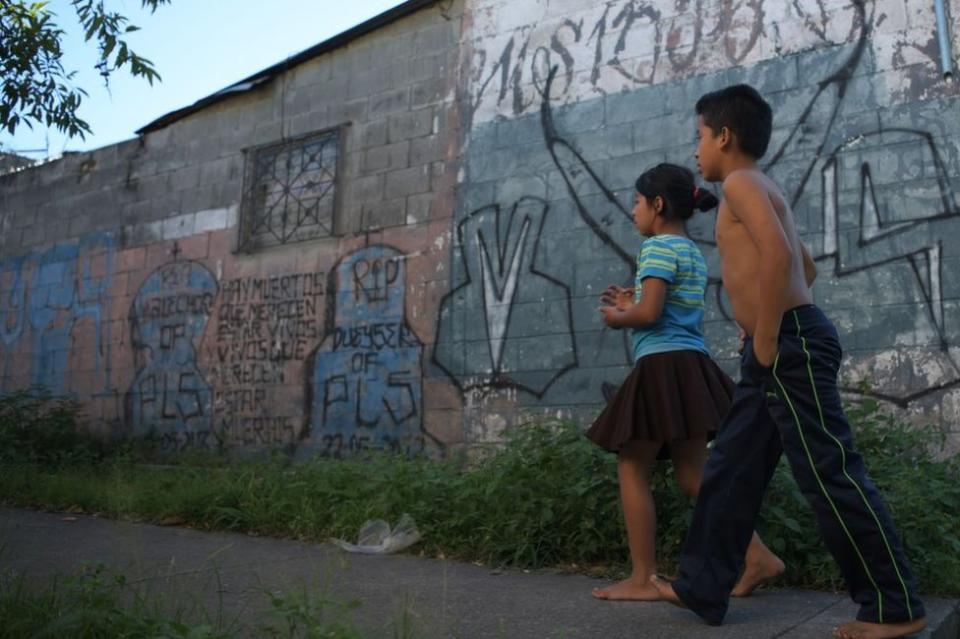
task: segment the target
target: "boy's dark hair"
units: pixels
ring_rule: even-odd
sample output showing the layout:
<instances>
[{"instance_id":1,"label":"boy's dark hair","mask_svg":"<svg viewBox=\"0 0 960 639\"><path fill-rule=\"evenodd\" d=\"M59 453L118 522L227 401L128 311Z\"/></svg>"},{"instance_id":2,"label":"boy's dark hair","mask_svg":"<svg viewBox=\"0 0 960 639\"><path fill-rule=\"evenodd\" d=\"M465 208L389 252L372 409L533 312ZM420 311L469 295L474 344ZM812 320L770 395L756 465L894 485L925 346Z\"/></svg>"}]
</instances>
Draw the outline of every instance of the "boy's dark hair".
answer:
<instances>
[{"instance_id":1,"label":"boy's dark hair","mask_svg":"<svg viewBox=\"0 0 960 639\"><path fill-rule=\"evenodd\" d=\"M765 154L769 144L772 128L772 108L753 87L745 84L737 84L702 96L696 103L696 113L702 117L705 124L716 134L724 127L735 133L740 149L757 160Z\"/></svg>"},{"instance_id":2,"label":"boy's dark hair","mask_svg":"<svg viewBox=\"0 0 960 639\"><path fill-rule=\"evenodd\" d=\"M635 185L637 192L652 201L657 195L663 199L662 216L667 219L687 220L693 215L695 210L707 211L718 205L718 199L704 188L696 186L693 172L684 167L667 163L661 163L645 171L637 180Z\"/></svg>"}]
</instances>

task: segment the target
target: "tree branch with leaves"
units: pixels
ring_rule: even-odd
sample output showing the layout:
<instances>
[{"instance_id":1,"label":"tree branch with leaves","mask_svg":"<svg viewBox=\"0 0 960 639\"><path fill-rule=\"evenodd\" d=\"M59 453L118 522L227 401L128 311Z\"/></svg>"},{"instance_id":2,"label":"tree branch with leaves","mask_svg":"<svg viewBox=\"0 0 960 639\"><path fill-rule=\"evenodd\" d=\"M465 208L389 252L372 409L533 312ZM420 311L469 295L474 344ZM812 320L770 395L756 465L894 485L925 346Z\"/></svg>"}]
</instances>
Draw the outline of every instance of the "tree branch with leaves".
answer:
<instances>
[{"instance_id":1,"label":"tree branch with leaves","mask_svg":"<svg viewBox=\"0 0 960 639\"><path fill-rule=\"evenodd\" d=\"M32 2L24 0L0 0L0 129L13 133L22 125L31 129L36 125L55 128L71 137L83 137L92 130L77 113L86 91L74 83L76 71L66 71L63 61L63 41L65 32L56 21L58 17L51 9L48 2ZM97 69L108 85L111 74L126 68L132 76L145 78L151 85L161 78L151 61L136 54L126 43L125 35L138 30L125 16L107 9L105 0L69 0L84 33L85 41L97 47L98 55ZM160 5L169 4L172 0L141 0L142 7L154 12Z\"/></svg>"}]
</instances>

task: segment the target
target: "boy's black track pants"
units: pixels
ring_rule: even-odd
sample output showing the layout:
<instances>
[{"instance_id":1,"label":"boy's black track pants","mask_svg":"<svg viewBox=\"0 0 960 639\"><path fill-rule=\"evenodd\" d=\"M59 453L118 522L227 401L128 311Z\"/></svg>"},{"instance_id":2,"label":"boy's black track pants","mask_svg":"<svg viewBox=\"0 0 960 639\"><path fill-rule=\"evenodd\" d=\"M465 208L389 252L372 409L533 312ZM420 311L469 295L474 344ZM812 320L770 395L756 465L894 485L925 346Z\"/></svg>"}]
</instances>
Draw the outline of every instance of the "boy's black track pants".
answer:
<instances>
[{"instance_id":1,"label":"boy's black track pants","mask_svg":"<svg viewBox=\"0 0 960 639\"><path fill-rule=\"evenodd\" d=\"M837 381L841 352L836 329L817 306L807 305L788 311L782 320L778 356L773 366L765 369L756 359L749 339L744 347L740 376L729 413L721 426L706 465L692 522L682 549L679 578L672 584L681 601L710 624L720 624L727 610L729 596L739 576L764 494L781 454L785 453L796 481L815 514L824 542L839 566L853 600L860 604L858 620L876 623L904 622L925 616L900 541L887 510L853 445L849 424L843 412Z\"/></svg>"}]
</instances>

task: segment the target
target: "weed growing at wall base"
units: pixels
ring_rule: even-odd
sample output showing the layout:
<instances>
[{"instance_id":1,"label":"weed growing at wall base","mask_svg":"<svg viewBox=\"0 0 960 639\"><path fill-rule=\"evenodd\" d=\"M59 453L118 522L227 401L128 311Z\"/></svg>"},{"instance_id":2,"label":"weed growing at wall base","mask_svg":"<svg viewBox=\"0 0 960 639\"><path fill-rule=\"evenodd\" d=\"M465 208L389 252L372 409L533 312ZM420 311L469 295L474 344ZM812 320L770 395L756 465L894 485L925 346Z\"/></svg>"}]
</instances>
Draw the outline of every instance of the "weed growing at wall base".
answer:
<instances>
[{"instance_id":1,"label":"weed growing at wall base","mask_svg":"<svg viewBox=\"0 0 960 639\"><path fill-rule=\"evenodd\" d=\"M86 433L79 420L79 404L68 398L53 397L47 390L38 387L27 391L22 391L0 396L0 463L33 463L48 466L59 466L94 462L105 453L104 445Z\"/></svg>"},{"instance_id":2,"label":"weed growing at wall base","mask_svg":"<svg viewBox=\"0 0 960 639\"><path fill-rule=\"evenodd\" d=\"M292 466L279 460L238 462L214 467L189 464L165 468L137 466L118 456L97 464L54 467L4 460L0 465L0 501L12 505L83 511L152 522L175 521L201 529L239 531L317 541L354 535L365 520L379 518L394 522L405 512L413 516L424 538L419 548L424 554L516 567L575 566L612 574L624 569L628 557L619 504L614 458L589 443L575 424L532 424L512 431L505 444L482 459L435 461L385 455L338 461L319 459ZM960 534L954 522L960 503L960 458L938 460L929 450L930 432L901 424L868 401L850 409L857 443L892 512L920 586L927 593L960 595ZM822 543L807 505L784 463L777 469L761 513L760 534L789 564L785 583L793 586L842 589L840 576ZM691 502L676 489L670 464L663 464L654 475L658 512L658 549L663 573L671 571L689 521Z\"/></svg>"}]
</instances>

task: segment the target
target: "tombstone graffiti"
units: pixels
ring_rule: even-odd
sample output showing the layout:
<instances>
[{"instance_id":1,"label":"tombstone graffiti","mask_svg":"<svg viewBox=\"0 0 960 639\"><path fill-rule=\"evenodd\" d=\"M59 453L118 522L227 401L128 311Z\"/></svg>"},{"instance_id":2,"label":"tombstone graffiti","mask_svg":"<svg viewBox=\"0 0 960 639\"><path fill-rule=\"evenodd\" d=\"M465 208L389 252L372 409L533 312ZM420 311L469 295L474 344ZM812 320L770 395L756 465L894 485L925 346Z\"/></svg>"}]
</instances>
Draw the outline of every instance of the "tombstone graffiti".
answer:
<instances>
[{"instance_id":1,"label":"tombstone graffiti","mask_svg":"<svg viewBox=\"0 0 960 639\"><path fill-rule=\"evenodd\" d=\"M125 398L127 418L134 435L156 437L164 449L178 451L188 448L218 448L218 438L213 429L212 389L197 363L198 345L212 312L218 289L216 278L205 266L197 262L185 260L171 262L160 267L143 282L133 302L128 316L136 373Z\"/></svg>"},{"instance_id":2,"label":"tombstone graffiti","mask_svg":"<svg viewBox=\"0 0 960 639\"><path fill-rule=\"evenodd\" d=\"M569 287L536 267L539 240L549 207L541 198L523 197L506 210L497 205L482 208L470 214L457 227L457 248L463 263L465 281L445 296L441 303L433 362L456 382L461 391L477 387L516 387L541 398L555 380L577 365Z\"/></svg>"},{"instance_id":3,"label":"tombstone graffiti","mask_svg":"<svg viewBox=\"0 0 960 639\"><path fill-rule=\"evenodd\" d=\"M321 335L324 316L323 304L327 274L323 271L231 279L222 284L217 318L216 341L209 353L213 362L211 377L215 384L218 430L228 443L242 445L280 445L298 442L303 429L302 407L292 402L284 404L281 400L283 387L294 383L290 367L295 364L297 373Z\"/></svg>"},{"instance_id":4,"label":"tombstone graffiti","mask_svg":"<svg viewBox=\"0 0 960 639\"><path fill-rule=\"evenodd\" d=\"M331 328L307 365L311 439L320 454L338 457L365 449L390 449L410 454L424 451L428 438L422 427L423 408L422 385L422 343L410 328L406 318L406 263L404 253L387 246L372 246L355 251L340 261L335 272L336 288Z\"/></svg>"},{"instance_id":5,"label":"tombstone graffiti","mask_svg":"<svg viewBox=\"0 0 960 639\"><path fill-rule=\"evenodd\" d=\"M88 389L96 392L110 390L110 325L104 320L109 313L109 288L112 282L114 243L112 234L93 234L72 242L58 244L43 250L0 263L0 282L4 286L0 295L0 337L8 354L25 345L23 339L29 339L30 367L30 384L43 387L58 395L69 393L73 388L66 378L72 347L72 336L82 323L91 322L93 343L85 347L84 360L76 364L84 368ZM4 358L4 378L11 376L12 356Z\"/></svg>"}]
</instances>

